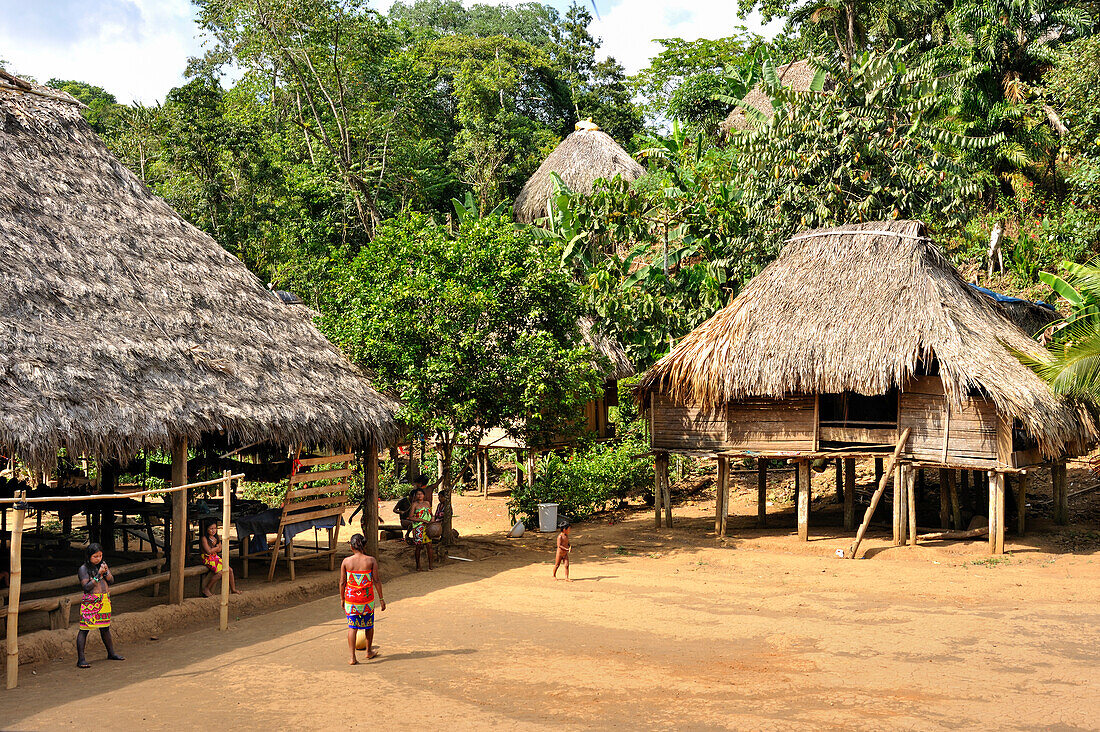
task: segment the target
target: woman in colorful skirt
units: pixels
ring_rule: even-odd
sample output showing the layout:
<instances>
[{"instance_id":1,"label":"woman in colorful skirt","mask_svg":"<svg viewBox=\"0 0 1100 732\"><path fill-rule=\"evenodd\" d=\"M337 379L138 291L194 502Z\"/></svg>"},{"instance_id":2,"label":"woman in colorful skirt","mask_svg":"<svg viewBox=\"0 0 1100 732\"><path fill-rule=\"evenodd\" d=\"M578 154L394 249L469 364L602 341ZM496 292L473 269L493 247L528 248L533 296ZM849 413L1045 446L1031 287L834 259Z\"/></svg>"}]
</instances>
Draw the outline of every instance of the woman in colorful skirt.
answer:
<instances>
[{"instance_id":1,"label":"woman in colorful skirt","mask_svg":"<svg viewBox=\"0 0 1100 732\"><path fill-rule=\"evenodd\" d=\"M428 533L428 526L432 521L433 517L431 505L426 499L423 490L416 490L410 512L410 517L413 524L410 534L410 538L415 548L416 571L422 571L420 559L422 549L426 549L428 569L433 570L433 561L431 543L431 539Z\"/></svg>"},{"instance_id":2,"label":"woman in colorful skirt","mask_svg":"<svg viewBox=\"0 0 1100 732\"><path fill-rule=\"evenodd\" d=\"M375 657L377 653L373 648L374 626L374 608L377 604L384 612L386 604L382 596L382 586L377 578L378 561L365 553L365 537L361 534L355 534L349 539L353 554L342 561L341 568L340 590L342 606L348 621L348 642L350 653L349 665L356 665L358 661L356 655L356 634L361 630L365 632L367 643L366 649L368 660Z\"/></svg>"},{"instance_id":3,"label":"woman in colorful skirt","mask_svg":"<svg viewBox=\"0 0 1100 732\"><path fill-rule=\"evenodd\" d=\"M84 592L80 609L80 620L77 638L78 668L91 668L85 657L85 649L89 630L98 629L110 660L123 661L123 657L115 652L110 631L111 607L108 586L114 579L104 558L102 547L97 543L92 542L87 549L87 561L78 568L78 579Z\"/></svg>"},{"instance_id":4,"label":"woman in colorful skirt","mask_svg":"<svg viewBox=\"0 0 1100 732\"><path fill-rule=\"evenodd\" d=\"M200 541L202 552L202 559L205 566L209 568L210 573L202 589L202 594L208 598L213 594L212 589L214 584L223 572L223 566L221 554L222 544L218 530L219 526L217 521L210 521ZM233 594L241 594L235 584L235 577L233 569L228 567L230 589Z\"/></svg>"}]
</instances>

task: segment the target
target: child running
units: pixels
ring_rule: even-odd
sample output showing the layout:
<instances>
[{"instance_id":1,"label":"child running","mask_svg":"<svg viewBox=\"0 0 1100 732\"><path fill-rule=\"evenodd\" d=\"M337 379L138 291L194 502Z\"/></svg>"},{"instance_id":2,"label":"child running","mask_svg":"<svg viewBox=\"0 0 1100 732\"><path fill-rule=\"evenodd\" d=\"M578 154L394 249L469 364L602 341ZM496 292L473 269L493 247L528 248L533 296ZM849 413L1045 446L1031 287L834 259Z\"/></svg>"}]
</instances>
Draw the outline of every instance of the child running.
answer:
<instances>
[{"instance_id":1,"label":"child running","mask_svg":"<svg viewBox=\"0 0 1100 732\"><path fill-rule=\"evenodd\" d=\"M218 529L218 521L210 521L203 535L200 540L203 562L211 571L202 589L202 594L207 598L213 595L212 589L214 584L221 575L223 571L221 552L222 547ZM236 585L233 569L228 567L230 590L233 594L241 594Z\"/></svg>"},{"instance_id":2,"label":"child running","mask_svg":"<svg viewBox=\"0 0 1100 732\"><path fill-rule=\"evenodd\" d=\"M556 574L560 565L564 565L565 577L566 581L571 581L569 577L569 554L571 550L571 546L569 537L570 529L570 524L564 521L560 528L556 544L555 564L552 576L556 579Z\"/></svg>"},{"instance_id":3,"label":"child running","mask_svg":"<svg viewBox=\"0 0 1100 732\"><path fill-rule=\"evenodd\" d=\"M77 662L78 668L86 669L91 667L85 657L85 650L88 634L91 629L98 629L110 660L121 661L125 659L115 651L110 630L111 618L111 605L107 586L115 580L104 559L103 550L99 543L91 542L87 549L87 561L78 568L78 580L84 592L80 608L80 620L76 644L78 657Z\"/></svg>"},{"instance_id":4,"label":"child running","mask_svg":"<svg viewBox=\"0 0 1100 732\"><path fill-rule=\"evenodd\" d=\"M378 563L375 558L365 554L365 537L361 534L355 534L349 539L353 554L342 561L341 568L340 590L342 606L348 620L348 641L350 653L350 665L358 664L356 653L356 635L359 630L365 630L367 642L367 660L371 659L378 655L373 648L374 626L374 608L377 603L384 612L386 604L382 596L382 586L377 577Z\"/></svg>"}]
</instances>

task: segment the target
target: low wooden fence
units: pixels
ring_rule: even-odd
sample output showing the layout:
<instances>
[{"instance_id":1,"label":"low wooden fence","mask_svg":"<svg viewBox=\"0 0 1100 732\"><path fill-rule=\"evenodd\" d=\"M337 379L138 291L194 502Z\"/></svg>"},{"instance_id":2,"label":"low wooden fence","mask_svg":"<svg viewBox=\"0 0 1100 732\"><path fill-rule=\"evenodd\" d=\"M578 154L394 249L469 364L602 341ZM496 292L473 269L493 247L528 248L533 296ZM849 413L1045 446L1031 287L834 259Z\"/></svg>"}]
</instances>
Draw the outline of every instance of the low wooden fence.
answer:
<instances>
[{"instance_id":1,"label":"low wooden fence","mask_svg":"<svg viewBox=\"0 0 1100 732\"><path fill-rule=\"evenodd\" d=\"M7 617L7 672L6 685L9 690L17 686L19 658L18 637L18 620L20 612L37 611L64 612L67 618L71 603L80 600L83 592L20 602L21 590L38 591L71 586L72 579L50 580L38 583L30 583L24 588L21 579L23 525L29 504L45 502L55 503L106 500L182 492L185 506L187 490L220 485L222 502L221 543L223 573L221 587L219 629L228 629L229 576L229 547L230 501L233 481L242 479L244 474L235 474L225 471L222 478L212 480L126 494L107 494L59 497L27 498L24 490L12 499L0 499L0 504L14 504L14 524L11 536L11 556L8 604L2 611ZM111 587L111 594L120 594L169 581L178 582L181 588L185 577L206 573L206 566L185 567L182 560L173 563L168 572L161 572L119 583ZM160 558L148 562L119 568L132 572L139 564L141 569L162 567L164 559ZM184 527L176 527L176 531L183 531Z\"/></svg>"}]
</instances>

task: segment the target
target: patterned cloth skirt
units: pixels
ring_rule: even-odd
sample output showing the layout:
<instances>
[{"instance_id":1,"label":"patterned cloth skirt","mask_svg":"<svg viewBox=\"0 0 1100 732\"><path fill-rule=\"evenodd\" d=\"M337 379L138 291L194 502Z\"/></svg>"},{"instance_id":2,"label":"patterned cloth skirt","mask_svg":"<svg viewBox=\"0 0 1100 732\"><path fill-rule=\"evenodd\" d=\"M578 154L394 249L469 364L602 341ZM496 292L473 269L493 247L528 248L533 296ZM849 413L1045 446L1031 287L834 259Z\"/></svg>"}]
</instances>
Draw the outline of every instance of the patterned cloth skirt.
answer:
<instances>
[{"instance_id":1,"label":"patterned cloth skirt","mask_svg":"<svg viewBox=\"0 0 1100 732\"><path fill-rule=\"evenodd\" d=\"M203 554L202 556L203 564L213 571L215 573L220 573L222 570L222 561L220 553L213 553L211 554Z\"/></svg>"},{"instance_id":2,"label":"patterned cloth skirt","mask_svg":"<svg viewBox=\"0 0 1100 732\"><path fill-rule=\"evenodd\" d=\"M111 602L108 594L85 594L81 601L79 630L89 630L109 627L111 622Z\"/></svg>"}]
</instances>

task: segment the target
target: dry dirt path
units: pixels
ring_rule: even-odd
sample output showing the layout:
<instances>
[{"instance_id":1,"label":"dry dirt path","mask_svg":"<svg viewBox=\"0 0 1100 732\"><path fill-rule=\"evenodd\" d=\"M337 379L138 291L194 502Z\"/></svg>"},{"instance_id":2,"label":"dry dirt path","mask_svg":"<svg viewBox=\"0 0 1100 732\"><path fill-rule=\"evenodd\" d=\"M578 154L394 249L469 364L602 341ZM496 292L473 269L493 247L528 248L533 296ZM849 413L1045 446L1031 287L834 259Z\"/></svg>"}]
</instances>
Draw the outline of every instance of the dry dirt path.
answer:
<instances>
[{"instance_id":1,"label":"dry dirt path","mask_svg":"<svg viewBox=\"0 0 1100 732\"><path fill-rule=\"evenodd\" d=\"M549 538L529 536L518 544L479 542L471 555L486 557L471 563L452 562L435 572L398 576L384 586L390 609L378 615L379 659L356 667L346 666L345 629L336 597L234 622L227 634L208 629L125 648L126 663L105 663L97 639L90 642L94 670L78 673L69 659L22 671L20 689L0 693L0 729L41 730L83 726L96 717L124 730L209 726L252 729L410 728L752 728L1100 728L1100 564L1090 556L1021 556L993 567L981 563L981 545L973 545L972 556L943 555L932 548L887 550L868 561L843 561L829 556L831 539L818 539L817 554L790 555L746 540L718 548L697 529L656 532L644 513L620 525L580 525L574 533L578 554L572 584L549 579Z\"/></svg>"}]
</instances>

